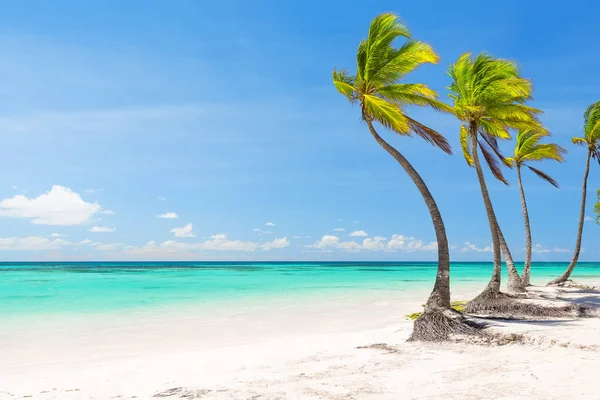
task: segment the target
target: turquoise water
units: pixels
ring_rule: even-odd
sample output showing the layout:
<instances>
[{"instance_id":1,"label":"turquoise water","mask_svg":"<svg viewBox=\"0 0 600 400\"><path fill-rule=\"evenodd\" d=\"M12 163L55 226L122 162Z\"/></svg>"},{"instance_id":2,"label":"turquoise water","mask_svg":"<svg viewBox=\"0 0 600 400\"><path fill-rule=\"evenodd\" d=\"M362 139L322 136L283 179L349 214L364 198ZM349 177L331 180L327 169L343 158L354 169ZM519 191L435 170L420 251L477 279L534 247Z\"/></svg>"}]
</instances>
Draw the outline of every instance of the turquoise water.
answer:
<instances>
[{"instance_id":1,"label":"turquoise water","mask_svg":"<svg viewBox=\"0 0 600 400\"><path fill-rule=\"evenodd\" d=\"M324 295L361 293L380 290L398 291L430 288L435 276L436 264L432 262L393 262L281 263L185 263L181 262L91 263L0 263L0 315L25 315L59 313L93 313L159 306L199 304L210 305L230 301L267 301L274 298L299 299ZM492 263L452 263L452 287L475 282L487 283L492 269ZM563 272L568 263L534 263L532 267L532 282L542 284ZM600 263L579 263L572 278L600 278Z\"/></svg>"}]
</instances>

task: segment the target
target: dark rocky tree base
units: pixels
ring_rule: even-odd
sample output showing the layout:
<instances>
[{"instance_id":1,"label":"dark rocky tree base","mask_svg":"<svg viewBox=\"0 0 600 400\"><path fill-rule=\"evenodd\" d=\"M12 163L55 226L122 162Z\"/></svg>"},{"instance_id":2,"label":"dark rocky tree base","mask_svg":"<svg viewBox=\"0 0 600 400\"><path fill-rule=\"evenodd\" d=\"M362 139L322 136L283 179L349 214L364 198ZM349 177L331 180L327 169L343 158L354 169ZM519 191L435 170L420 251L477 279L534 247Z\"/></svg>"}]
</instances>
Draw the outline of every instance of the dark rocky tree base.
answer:
<instances>
[{"instance_id":1,"label":"dark rocky tree base","mask_svg":"<svg viewBox=\"0 0 600 400\"><path fill-rule=\"evenodd\" d=\"M556 305L543 305L534 303L525 299L521 296L514 296L503 293L495 293L491 291L485 291L478 296L466 305L464 311L469 314L484 315L491 317L514 318L523 319L532 318L553 317L557 318L564 317L581 317L586 315L587 308L579 304L572 303Z\"/></svg>"},{"instance_id":2,"label":"dark rocky tree base","mask_svg":"<svg viewBox=\"0 0 600 400\"><path fill-rule=\"evenodd\" d=\"M485 328L485 324L474 321L467 318L460 312L450 309L434 309L432 310L427 310L414 321L414 325L412 333L407 341L419 341L440 342L449 340L456 335L480 335L481 329Z\"/></svg>"}]
</instances>

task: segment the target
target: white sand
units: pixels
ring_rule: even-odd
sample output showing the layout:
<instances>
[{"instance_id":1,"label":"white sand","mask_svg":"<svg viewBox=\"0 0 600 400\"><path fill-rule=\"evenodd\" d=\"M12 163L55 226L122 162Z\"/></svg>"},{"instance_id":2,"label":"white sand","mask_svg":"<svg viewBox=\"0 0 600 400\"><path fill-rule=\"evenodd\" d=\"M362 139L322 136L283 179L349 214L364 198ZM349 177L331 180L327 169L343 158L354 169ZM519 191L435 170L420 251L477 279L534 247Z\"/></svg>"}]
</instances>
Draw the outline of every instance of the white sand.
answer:
<instances>
[{"instance_id":1,"label":"white sand","mask_svg":"<svg viewBox=\"0 0 600 400\"><path fill-rule=\"evenodd\" d=\"M514 344L496 347L461 344L417 344L405 342L413 324L402 316L417 309L427 293L372 293L364 298L329 299L326 307L317 299L307 304L284 303L267 307L253 307L210 314L185 310L170 315L157 313L142 315L18 322L0 328L0 399L150 399L154 398L251 399L536 399L600 399L600 318L538 323L498 323L494 329L521 332L536 340L538 345ZM579 294L580 301L599 303L600 294ZM471 297L479 287L452 294L457 299ZM356 347L385 342L391 350Z\"/></svg>"}]
</instances>

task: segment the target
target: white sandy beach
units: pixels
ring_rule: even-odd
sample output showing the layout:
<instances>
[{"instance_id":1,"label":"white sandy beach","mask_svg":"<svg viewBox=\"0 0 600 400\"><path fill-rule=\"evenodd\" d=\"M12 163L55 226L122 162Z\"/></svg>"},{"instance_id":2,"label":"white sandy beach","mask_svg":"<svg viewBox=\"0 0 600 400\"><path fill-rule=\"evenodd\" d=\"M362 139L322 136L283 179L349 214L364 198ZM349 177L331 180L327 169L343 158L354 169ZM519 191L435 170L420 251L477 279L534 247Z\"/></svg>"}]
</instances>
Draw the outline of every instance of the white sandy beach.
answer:
<instances>
[{"instance_id":1,"label":"white sandy beach","mask_svg":"<svg viewBox=\"0 0 600 400\"><path fill-rule=\"evenodd\" d=\"M371 293L363 298L339 298L324 304L315 299L307 304L283 304L210 313L185 310L176 313L110 316L14 323L0 330L1 363L0 368L0 399L7 399L178 399L414 399L599 399L600 389L597 378L600 367L600 318L531 323L513 322L495 323L494 329L526 334L531 343L488 346L459 343L445 344L405 343L413 324L402 316L417 310L428 293ZM453 293L454 299L469 299L481 288L474 287ZM598 302L598 295L574 294L584 301ZM367 347L374 344L387 344L383 346Z\"/></svg>"}]
</instances>

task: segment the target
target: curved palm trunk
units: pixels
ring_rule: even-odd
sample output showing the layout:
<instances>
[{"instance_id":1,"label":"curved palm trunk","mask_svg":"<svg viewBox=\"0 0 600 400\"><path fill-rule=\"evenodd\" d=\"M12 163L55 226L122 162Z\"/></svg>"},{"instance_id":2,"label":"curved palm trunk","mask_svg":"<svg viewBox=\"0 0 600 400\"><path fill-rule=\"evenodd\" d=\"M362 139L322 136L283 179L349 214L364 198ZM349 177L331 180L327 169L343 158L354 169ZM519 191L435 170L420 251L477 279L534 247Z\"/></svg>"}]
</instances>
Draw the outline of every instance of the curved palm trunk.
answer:
<instances>
[{"instance_id":1,"label":"curved palm trunk","mask_svg":"<svg viewBox=\"0 0 600 400\"><path fill-rule=\"evenodd\" d=\"M590 166L591 152L589 149L588 152L586 162L586 167L582 187L582 196L580 208L580 212L577 238L573 257L566 271L558 278L550 282L548 285L554 285L566 282L574 269L579 257L581 246L582 236L584 223L587 188L587 182Z\"/></svg>"},{"instance_id":2,"label":"curved palm trunk","mask_svg":"<svg viewBox=\"0 0 600 400\"><path fill-rule=\"evenodd\" d=\"M492 276L487 286L484 290L478 297L485 297L489 295L494 295L500 293L501 275L501 258L499 232L496 218L491 201L479 159L478 152L477 127L475 123L471 123L469 129L472 141L472 150L473 162L478 178L485 207L489 222L492 240L494 268Z\"/></svg>"},{"instance_id":3,"label":"curved palm trunk","mask_svg":"<svg viewBox=\"0 0 600 400\"><path fill-rule=\"evenodd\" d=\"M525 251L525 260L523 270L521 275L521 279L524 286L530 286L530 273L532 254L532 242L529 217L526 199L522 183L521 172L521 166L517 165L518 186L519 186L522 209L525 227L526 244Z\"/></svg>"},{"instance_id":4,"label":"curved palm trunk","mask_svg":"<svg viewBox=\"0 0 600 400\"><path fill-rule=\"evenodd\" d=\"M429 210L434 227L438 246L438 268L434 287L425 305L425 312L429 311L451 309L450 304L450 268L449 247L444 224L440 212L434 199L424 181L418 173L405 157L383 139L377 133L369 119L365 119L371 133L379 145L385 149L403 168L416 185L424 200Z\"/></svg>"},{"instance_id":5,"label":"curved palm trunk","mask_svg":"<svg viewBox=\"0 0 600 400\"><path fill-rule=\"evenodd\" d=\"M500 247L503 253L508 272L508 283L507 287L510 292L523 292L525 291L523 283L517 271L509 249L499 225L497 225L498 233L499 237Z\"/></svg>"}]
</instances>

